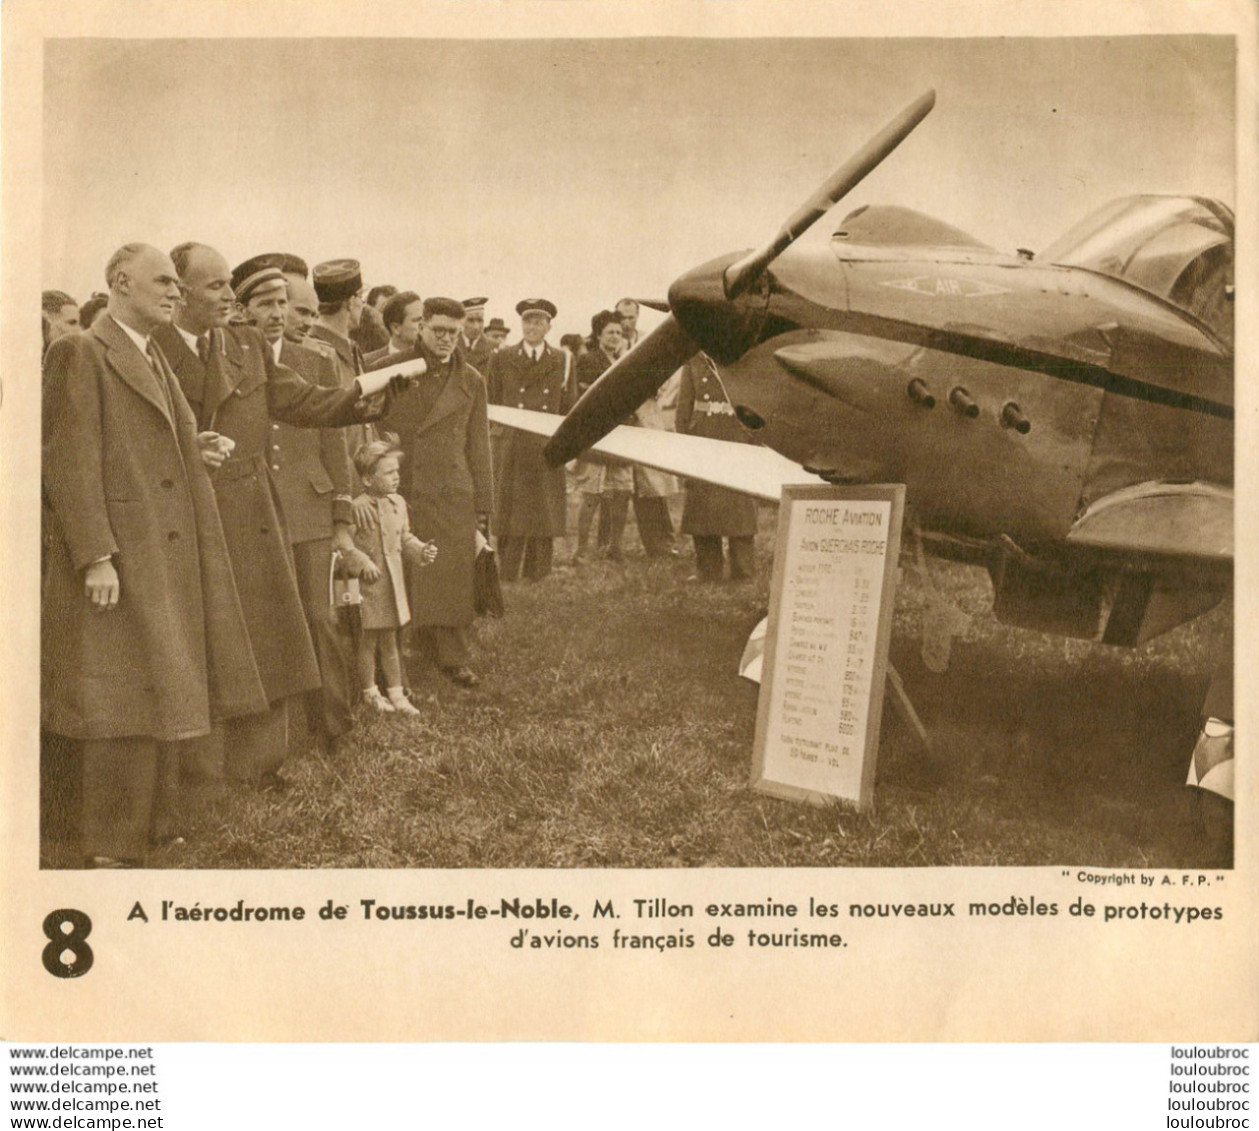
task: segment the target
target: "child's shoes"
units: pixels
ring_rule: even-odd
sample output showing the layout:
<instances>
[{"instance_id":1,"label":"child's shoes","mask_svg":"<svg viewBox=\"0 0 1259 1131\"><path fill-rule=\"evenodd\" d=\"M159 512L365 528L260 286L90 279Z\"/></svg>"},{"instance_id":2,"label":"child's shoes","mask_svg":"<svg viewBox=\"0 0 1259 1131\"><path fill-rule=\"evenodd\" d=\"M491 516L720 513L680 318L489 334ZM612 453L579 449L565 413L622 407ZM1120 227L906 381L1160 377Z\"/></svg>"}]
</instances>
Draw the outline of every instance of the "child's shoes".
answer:
<instances>
[{"instance_id":1,"label":"child's shoes","mask_svg":"<svg viewBox=\"0 0 1259 1131\"><path fill-rule=\"evenodd\" d=\"M395 713L396 707L394 703L384 697L376 686L363 690L363 699L365 706L380 713Z\"/></svg>"},{"instance_id":2,"label":"child's shoes","mask_svg":"<svg viewBox=\"0 0 1259 1131\"><path fill-rule=\"evenodd\" d=\"M414 707L408 699L402 687L388 688L388 702L396 713L408 716L418 716L422 713Z\"/></svg>"}]
</instances>

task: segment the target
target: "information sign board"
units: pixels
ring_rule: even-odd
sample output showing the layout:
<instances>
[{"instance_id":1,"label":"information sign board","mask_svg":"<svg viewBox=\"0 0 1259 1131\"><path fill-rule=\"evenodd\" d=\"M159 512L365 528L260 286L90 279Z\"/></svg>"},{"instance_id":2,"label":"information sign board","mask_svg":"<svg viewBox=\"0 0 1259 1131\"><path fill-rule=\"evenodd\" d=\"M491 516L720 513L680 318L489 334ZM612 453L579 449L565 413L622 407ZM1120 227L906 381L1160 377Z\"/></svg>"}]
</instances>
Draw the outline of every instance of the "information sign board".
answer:
<instances>
[{"instance_id":1,"label":"information sign board","mask_svg":"<svg viewBox=\"0 0 1259 1131\"><path fill-rule=\"evenodd\" d=\"M789 799L825 803L837 798L865 809L872 797L904 505L903 485L831 486L785 486L781 499L751 783L758 791Z\"/></svg>"}]
</instances>

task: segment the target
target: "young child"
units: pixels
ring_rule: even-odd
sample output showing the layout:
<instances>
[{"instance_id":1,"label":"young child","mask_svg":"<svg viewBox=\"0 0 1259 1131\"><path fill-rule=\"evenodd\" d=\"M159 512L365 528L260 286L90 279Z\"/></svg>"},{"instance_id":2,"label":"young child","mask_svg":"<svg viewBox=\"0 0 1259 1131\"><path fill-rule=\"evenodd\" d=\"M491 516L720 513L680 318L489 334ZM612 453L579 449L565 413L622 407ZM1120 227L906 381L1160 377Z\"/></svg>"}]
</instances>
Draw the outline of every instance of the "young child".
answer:
<instances>
[{"instance_id":1,"label":"young child","mask_svg":"<svg viewBox=\"0 0 1259 1131\"><path fill-rule=\"evenodd\" d=\"M428 565L437 556L437 546L424 542L410 532L406 501L397 493L401 452L390 442L376 441L363 444L353 453L355 466L366 492L354 500L356 513L367 503L375 514L375 525L357 525L354 534L355 545L377 565L381 575L375 582L360 582L362 631L356 659L365 702L380 712L419 715L403 693L398 630L411 621L404 575L404 558L417 568ZM378 649L387 689L387 699L376 686L376 657Z\"/></svg>"}]
</instances>

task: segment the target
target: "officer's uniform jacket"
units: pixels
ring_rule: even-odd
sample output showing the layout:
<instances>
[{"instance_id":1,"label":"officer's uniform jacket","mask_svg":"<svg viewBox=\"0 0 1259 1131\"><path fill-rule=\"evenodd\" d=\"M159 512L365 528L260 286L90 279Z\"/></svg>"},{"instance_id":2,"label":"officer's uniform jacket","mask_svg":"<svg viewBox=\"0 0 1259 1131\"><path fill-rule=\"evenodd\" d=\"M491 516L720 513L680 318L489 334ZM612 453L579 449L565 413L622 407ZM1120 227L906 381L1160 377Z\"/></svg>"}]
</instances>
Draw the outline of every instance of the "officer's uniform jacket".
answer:
<instances>
[{"instance_id":1,"label":"officer's uniform jacket","mask_svg":"<svg viewBox=\"0 0 1259 1131\"><path fill-rule=\"evenodd\" d=\"M296 427L272 420L268 461L282 505L291 546L331 537L334 522L352 524L353 518L350 502L355 483L343 428L312 429ZM283 340L280 349L280 362L311 383L335 389L340 387L332 357L314 349Z\"/></svg>"},{"instance_id":2,"label":"officer's uniform jacket","mask_svg":"<svg viewBox=\"0 0 1259 1131\"><path fill-rule=\"evenodd\" d=\"M514 430L498 429L492 439L495 480L495 531L501 535L524 537L553 537L565 534L565 469L549 467L543 455L545 439ZM575 386L569 372L570 354L543 342L539 359L533 361L524 342L496 352L491 357L487 382L489 403L556 414L565 414L575 401Z\"/></svg>"},{"instance_id":3,"label":"officer's uniform jacket","mask_svg":"<svg viewBox=\"0 0 1259 1131\"><path fill-rule=\"evenodd\" d=\"M676 413L676 432L737 443L752 443L751 439L737 418L723 386L711 362L702 354L692 358L682 369ZM734 537L755 535L757 523L756 502L749 496L695 480L688 480L681 529L683 534Z\"/></svg>"}]
</instances>

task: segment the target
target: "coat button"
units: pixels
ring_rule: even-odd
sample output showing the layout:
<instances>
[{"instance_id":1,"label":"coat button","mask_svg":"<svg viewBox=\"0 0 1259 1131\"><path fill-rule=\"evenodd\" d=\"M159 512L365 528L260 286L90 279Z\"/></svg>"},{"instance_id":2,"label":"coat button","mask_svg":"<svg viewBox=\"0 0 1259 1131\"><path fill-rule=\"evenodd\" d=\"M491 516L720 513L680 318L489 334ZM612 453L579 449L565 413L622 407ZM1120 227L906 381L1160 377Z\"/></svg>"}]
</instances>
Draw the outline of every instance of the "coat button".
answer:
<instances>
[{"instance_id":1,"label":"coat button","mask_svg":"<svg viewBox=\"0 0 1259 1131\"><path fill-rule=\"evenodd\" d=\"M270 530L269 526L264 525L260 527L260 533L264 535L269 534Z\"/></svg>"},{"instance_id":2,"label":"coat button","mask_svg":"<svg viewBox=\"0 0 1259 1131\"><path fill-rule=\"evenodd\" d=\"M235 396L240 397L244 395L242 389L236 388L233 392Z\"/></svg>"},{"instance_id":3,"label":"coat button","mask_svg":"<svg viewBox=\"0 0 1259 1131\"><path fill-rule=\"evenodd\" d=\"M272 426L273 431L278 431L280 427L281 426L277 423L273 423Z\"/></svg>"},{"instance_id":4,"label":"coat button","mask_svg":"<svg viewBox=\"0 0 1259 1131\"><path fill-rule=\"evenodd\" d=\"M174 484L173 479L165 478L161 480L160 485L165 489L169 489L173 488Z\"/></svg>"},{"instance_id":5,"label":"coat button","mask_svg":"<svg viewBox=\"0 0 1259 1131\"><path fill-rule=\"evenodd\" d=\"M168 541L173 542L177 542L180 538L180 533L176 531L172 531L167 534Z\"/></svg>"},{"instance_id":6,"label":"coat button","mask_svg":"<svg viewBox=\"0 0 1259 1131\"><path fill-rule=\"evenodd\" d=\"M271 467L272 470L277 472L280 471L280 464L272 464Z\"/></svg>"}]
</instances>

